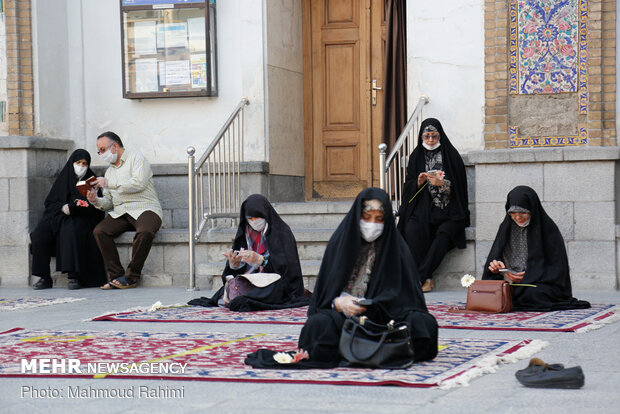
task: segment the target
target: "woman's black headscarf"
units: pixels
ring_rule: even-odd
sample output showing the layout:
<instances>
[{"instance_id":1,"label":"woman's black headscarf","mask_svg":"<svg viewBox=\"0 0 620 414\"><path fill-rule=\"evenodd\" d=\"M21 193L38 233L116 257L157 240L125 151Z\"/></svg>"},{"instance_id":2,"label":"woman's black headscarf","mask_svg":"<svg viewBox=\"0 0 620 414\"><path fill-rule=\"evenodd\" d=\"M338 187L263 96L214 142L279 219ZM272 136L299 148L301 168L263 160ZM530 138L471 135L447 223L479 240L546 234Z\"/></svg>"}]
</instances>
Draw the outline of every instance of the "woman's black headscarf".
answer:
<instances>
[{"instance_id":1,"label":"woman's black headscarf","mask_svg":"<svg viewBox=\"0 0 620 414\"><path fill-rule=\"evenodd\" d=\"M373 304L366 313L372 321L387 323L390 319L399 320L408 312L414 310L427 310L417 274L417 268L406 243L396 230L391 203L385 191L378 188L367 188L358 195L350 210L332 236L325 251L308 312L309 316L323 309L330 309L332 300L341 294L350 277L362 243L359 224L365 200L376 199L380 200L384 207L384 230L377 242L377 249L375 261L365 297L373 300Z\"/></svg>"},{"instance_id":2,"label":"woman's black headscarf","mask_svg":"<svg viewBox=\"0 0 620 414\"><path fill-rule=\"evenodd\" d=\"M418 191L417 180L419 174L426 171L425 158L426 150L423 145L422 135L426 126L431 125L435 127L440 135L440 148L445 178L451 181L451 189L450 202L444 211L450 218L441 225L438 231L448 234L458 248L465 249L465 236L464 229L470 225L470 214L468 208L467 178L463 160L446 135L440 122L434 118L427 118L422 122L418 136L418 144L409 158L402 202L399 211L399 222L398 227L402 235L406 238L406 229L408 221L415 211L415 216L419 218L421 223L430 223L430 218L432 203L430 192L426 189L422 190L411 203L409 202Z\"/></svg>"},{"instance_id":3,"label":"woman's black headscarf","mask_svg":"<svg viewBox=\"0 0 620 414\"><path fill-rule=\"evenodd\" d=\"M533 284L538 287L514 287L513 296L513 302L515 310L539 311L548 311L591 307L588 302L578 300L572 297L572 292L568 260L563 237L554 221L549 217L542 206L537 194L532 188L525 186L518 186L509 192L505 208L507 213L500 226L484 267L483 279L502 279L501 274L494 274L487 268L492 260L503 260L504 249L510 237L510 231L513 220L508 213L510 206L518 206L529 210L531 214L527 237L528 247L528 256L525 274L521 283L526 284Z\"/></svg>"},{"instance_id":4,"label":"woman's black headscarf","mask_svg":"<svg viewBox=\"0 0 620 414\"><path fill-rule=\"evenodd\" d=\"M257 217L264 218L268 224L265 235L268 245L270 260L274 272L279 274L286 282L287 290L291 297L304 297L304 289L301 268L298 254L296 241L290 228L281 218L267 199L258 193L248 197L242 205L240 211L240 223L232 247L235 251L242 247L247 248L247 243L245 234L247 222L246 217Z\"/></svg>"},{"instance_id":5,"label":"woman's black headscarf","mask_svg":"<svg viewBox=\"0 0 620 414\"><path fill-rule=\"evenodd\" d=\"M238 229L232 245L233 250L247 249L246 230L248 223L246 217L257 217L264 218L268 224L265 234L269 253L269 261L265 271L279 274L281 279L266 287L253 289L246 295L235 298L227 305L231 310L240 311L247 311L277 309L304 306L308 304L308 300L304 295L304 288L300 263L298 255L296 240L290 228L281 218L267 199L258 193L248 197L242 204L240 210L240 217ZM223 295L224 290L222 288L210 298L203 297L190 301L189 305L217 306L219 298ZM222 280L225 284L225 277L233 273L227 264L222 274Z\"/></svg>"},{"instance_id":6,"label":"woman's black headscarf","mask_svg":"<svg viewBox=\"0 0 620 414\"><path fill-rule=\"evenodd\" d=\"M50 221L55 232L58 231L61 219L67 216L61 210L62 206L69 203L71 205L75 199L86 200L75 187L78 180L75 174L73 164L81 159L85 159L90 167L91 158L89 152L83 149L77 149L71 155L63 168L59 174L45 200L45 210L44 217ZM81 180L85 180L90 177L96 175L89 167Z\"/></svg>"}]
</instances>

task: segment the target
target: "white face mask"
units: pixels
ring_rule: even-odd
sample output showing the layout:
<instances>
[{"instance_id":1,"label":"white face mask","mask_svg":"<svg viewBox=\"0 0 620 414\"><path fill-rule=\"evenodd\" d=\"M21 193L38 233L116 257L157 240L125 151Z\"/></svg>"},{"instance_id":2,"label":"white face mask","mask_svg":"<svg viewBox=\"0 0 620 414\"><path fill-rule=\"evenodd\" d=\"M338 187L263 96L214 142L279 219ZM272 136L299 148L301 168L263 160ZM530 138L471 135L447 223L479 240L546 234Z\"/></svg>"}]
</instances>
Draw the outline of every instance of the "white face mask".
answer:
<instances>
[{"instance_id":1,"label":"white face mask","mask_svg":"<svg viewBox=\"0 0 620 414\"><path fill-rule=\"evenodd\" d=\"M375 223L367 222L363 220L360 220L360 228L361 236L366 242L370 243L374 241L379 237L380 237L383 231L384 227L384 223Z\"/></svg>"},{"instance_id":2,"label":"white face mask","mask_svg":"<svg viewBox=\"0 0 620 414\"><path fill-rule=\"evenodd\" d=\"M80 164L74 163L73 165L75 174L78 179L80 179L84 176L86 172L88 167L79 165Z\"/></svg>"},{"instance_id":3,"label":"white face mask","mask_svg":"<svg viewBox=\"0 0 620 414\"><path fill-rule=\"evenodd\" d=\"M104 161L105 161L111 164L115 163L117 160L118 154L112 153L112 148L109 148L106 152L100 155Z\"/></svg>"},{"instance_id":4,"label":"white face mask","mask_svg":"<svg viewBox=\"0 0 620 414\"><path fill-rule=\"evenodd\" d=\"M430 151L437 149L440 145L440 143L439 141L435 144L431 146L427 144L423 141L422 144L424 148Z\"/></svg>"},{"instance_id":5,"label":"white face mask","mask_svg":"<svg viewBox=\"0 0 620 414\"><path fill-rule=\"evenodd\" d=\"M263 231L266 225L266 220L263 218L258 218L254 220L250 220L247 216L246 218L248 222L248 223L255 231L259 232Z\"/></svg>"}]
</instances>

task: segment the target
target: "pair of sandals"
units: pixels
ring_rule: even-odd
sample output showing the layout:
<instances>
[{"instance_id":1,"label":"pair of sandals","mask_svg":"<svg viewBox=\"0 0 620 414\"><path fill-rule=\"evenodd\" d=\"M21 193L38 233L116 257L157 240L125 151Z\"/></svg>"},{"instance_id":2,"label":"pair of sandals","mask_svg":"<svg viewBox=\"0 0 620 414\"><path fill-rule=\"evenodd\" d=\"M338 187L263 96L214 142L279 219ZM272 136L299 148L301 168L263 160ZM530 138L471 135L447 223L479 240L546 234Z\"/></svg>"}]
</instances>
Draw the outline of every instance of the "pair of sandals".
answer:
<instances>
[{"instance_id":1,"label":"pair of sandals","mask_svg":"<svg viewBox=\"0 0 620 414\"><path fill-rule=\"evenodd\" d=\"M129 277L125 276L121 276L111 280L107 283L99 288L106 290L117 289L126 289L135 288L137 285L137 281Z\"/></svg>"}]
</instances>

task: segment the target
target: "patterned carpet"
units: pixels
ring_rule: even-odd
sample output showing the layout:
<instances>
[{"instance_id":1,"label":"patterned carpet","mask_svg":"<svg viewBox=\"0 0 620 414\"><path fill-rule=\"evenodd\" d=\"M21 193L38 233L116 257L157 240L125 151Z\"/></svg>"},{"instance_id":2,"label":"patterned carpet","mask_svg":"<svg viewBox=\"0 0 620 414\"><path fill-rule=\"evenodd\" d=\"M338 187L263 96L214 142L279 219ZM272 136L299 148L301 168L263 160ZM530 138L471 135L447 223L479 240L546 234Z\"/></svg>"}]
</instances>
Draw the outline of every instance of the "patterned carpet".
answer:
<instances>
[{"instance_id":1,"label":"patterned carpet","mask_svg":"<svg viewBox=\"0 0 620 414\"><path fill-rule=\"evenodd\" d=\"M0 334L0 377L49 377L155 379L295 383L354 385L394 385L412 387L429 387L438 386L446 388L467 384L471 378L495 371L497 364L515 362L520 359L527 358L544 347L547 343L540 341L520 340L441 339L439 355L433 361L416 364L405 370L379 370L344 368L317 370L287 370L253 369L243 363L245 356L259 348L267 348L275 350L291 350L296 348L298 335L272 334L212 333L172 333L30 330L18 328ZM81 373L39 373L23 372L23 362L31 363L36 358L78 359ZM102 367L102 363L150 364L167 363L186 364L182 372L147 373L126 371L115 373L99 369L89 369L89 363Z\"/></svg>"},{"instance_id":2,"label":"patterned carpet","mask_svg":"<svg viewBox=\"0 0 620 414\"><path fill-rule=\"evenodd\" d=\"M589 309L549 312L514 312L502 314L456 313L448 311L453 307L459 306L463 307L465 303L447 302L428 302L429 311L436 317L440 328L458 329L505 330L538 331L582 332L600 327L617 319L620 311L617 305L595 304ZM293 324L305 324L307 307L270 311L248 312L232 312L225 308L207 308L195 306L171 306L153 310L143 309L108 314L94 318L95 321L187 322L195 322Z\"/></svg>"},{"instance_id":3,"label":"patterned carpet","mask_svg":"<svg viewBox=\"0 0 620 414\"><path fill-rule=\"evenodd\" d=\"M59 304L85 300L85 298L72 298L68 297L64 298L53 298L31 297L25 297L23 298L0 298L0 312L18 310L43 306Z\"/></svg>"},{"instance_id":4,"label":"patterned carpet","mask_svg":"<svg viewBox=\"0 0 620 414\"><path fill-rule=\"evenodd\" d=\"M441 328L460 329L501 330L533 331L568 332L584 332L601 327L618 319L619 307L614 304L593 304L592 308L549 312L513 312L500 314L461 313L449 312L450 308L457 307L464 307L465 303L454 303L434 302L427 304L429 310L436 318Z\"/></svg>"}]
</instances>

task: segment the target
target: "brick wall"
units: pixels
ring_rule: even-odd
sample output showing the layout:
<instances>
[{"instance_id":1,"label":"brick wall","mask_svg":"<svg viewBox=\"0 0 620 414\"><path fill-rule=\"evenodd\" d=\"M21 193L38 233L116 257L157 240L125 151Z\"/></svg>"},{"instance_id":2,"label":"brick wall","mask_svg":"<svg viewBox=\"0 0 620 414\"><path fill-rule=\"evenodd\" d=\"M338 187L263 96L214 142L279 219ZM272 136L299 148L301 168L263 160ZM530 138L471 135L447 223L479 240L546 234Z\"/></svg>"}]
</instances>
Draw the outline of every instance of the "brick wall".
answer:
<instances>
[{"instance_id":1,"label":"brick wall","mask_svg":"<svg viewBox=\"0 0 620 414\"><path fill-rule=\"evenodd\" d=\"M31 0L5 0L6 43L7 63L7 94L9 130L9 135L19 135L30 136L34 135L33 75L32 54L32 36L31 13Z\"/></svg>"},{"instance_id":2,"label":"brick wall","mask_svg":"<svg viewBox=\"0 0 620 414\"><path fill-rule=\"evenodd\" d=\"M617 145L615 120L616 112L616 0L588 0L587 36L587 54L588 92L587 115L580 115L585 119L588 133L588 146L610 146ZM509 124L519 126L512 117L509 110L511 99L517 99L515 95L509 95L508 84L510 32L509 0L485 0L485 117L484 140L486 149L499 149L508 147ZM537 95L546 100L545 104L551 106L555 105L553 98L559 95ZM575 114L570 114L574 119L578 117L577 92L572 94L575 98Z\"/></svg>"}]
</instances>

